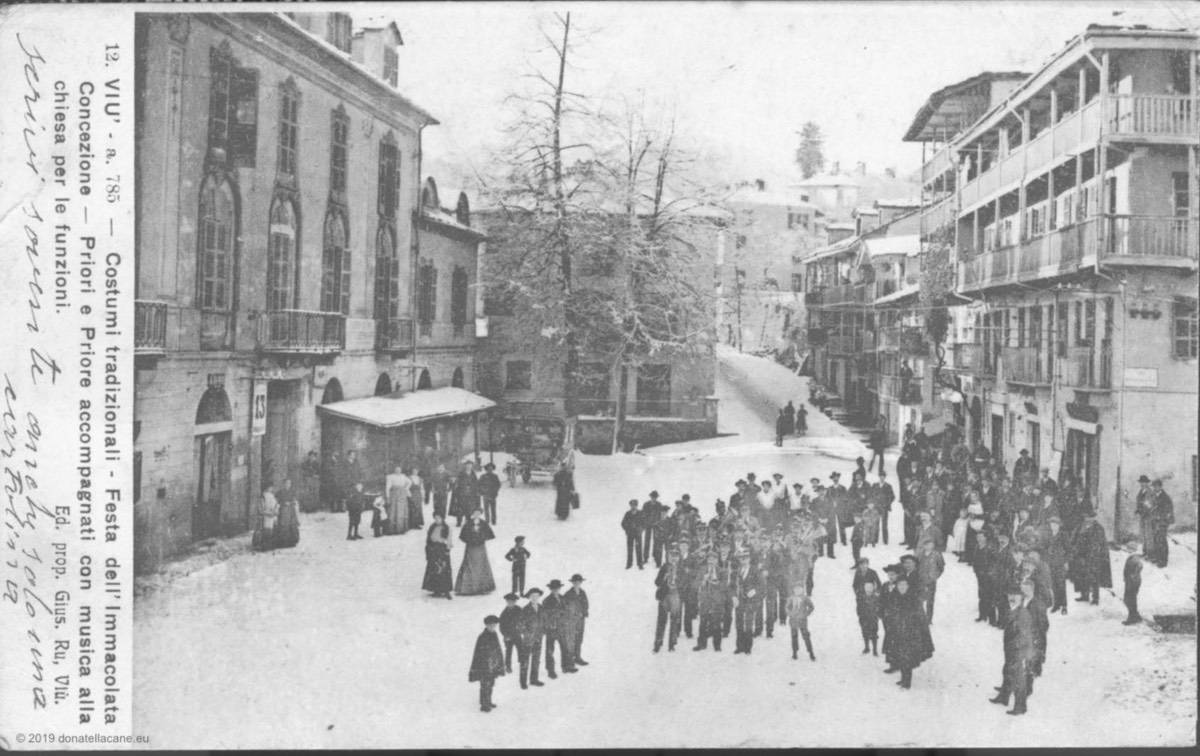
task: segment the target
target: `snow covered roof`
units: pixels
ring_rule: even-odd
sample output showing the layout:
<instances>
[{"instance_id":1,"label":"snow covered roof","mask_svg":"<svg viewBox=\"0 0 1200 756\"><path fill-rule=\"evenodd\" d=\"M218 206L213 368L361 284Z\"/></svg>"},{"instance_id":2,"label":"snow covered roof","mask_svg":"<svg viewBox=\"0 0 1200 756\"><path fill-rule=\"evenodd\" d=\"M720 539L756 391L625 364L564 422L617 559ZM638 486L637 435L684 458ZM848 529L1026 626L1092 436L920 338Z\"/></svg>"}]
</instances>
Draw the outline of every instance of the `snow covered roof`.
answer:
<instances>
[{"instance_id":1,"label":"snow covered roof","mask_svg":"<svg viewBox=\"0 0 1200 756\"><path fill-rule=\"evenodd\" d=\"M920 288L919 284L909 284L900 289L882 297L877 298L874 302L877 305L909 303L910 301L914 301L919 293Z\"/></svg>"},{"instance_id":2,"label":"snow covered roof","mask_svg":"<svg viewBox=\"0 0 1200 756\"><path fill-rule=\"evenodd\" d=\"M910 209L922 207L922 203L920 197L908 197L906 198L897 198L879 199L873 204L877 208L882 208L891 209L895 208L904 209Z\"/></svg>"},{"instance_id":3,"label":"snow covered roof","mask_svg":"<svg viewBox=\"0 0 1200 756\"><path fill-rule=\"evenodd\" d=\"M880 211L874 207L866 206L856 208L852 213L855 217L866 215L879 215Z\"/></svg>"},{"instance_id":4,"label":"snow covered roof","mask_svg":"<svg viewBox=\"0 0 1200 756\"><path fill-rule=\"evenodd\" d=\"M919 234L869 238L864 240L865 249L867 257L871 259L883 256L890 256L900 255L911 257L919 255L921 247Z\"/></svg>"},{"instance_id":5,"label":"snow covered roof","mask_svg":"<svg viewBox=\"0 0 1200 756\"><path fill-rule=\"evenodd\" d=\"M802 200L797 196L781 192L766 190L760 190L752 185L737 187L727 198L725 202L739 204L754 204L778 206L817 211L817 206Z\"/></svg>"},{"instance_id":6,"label":"snow covered roof","mask_svg":"<svg viewBox=\"0 0 1200 756\"><path fill-rule=\"evenodd\" d=\"M844 253L854 251L856 247L862 240L858 237L851 237L828 246L819 250L814 254L802 260L806 264L838 255Z\"/></svg>"},{"instance_id":7,"label":"snow covered roof","mask_svg":"<svg viewBox=\"0 0 1200 756\"><path fill-rule=\"evenodd\" d=\"M840 221L838 222L829 223L825 226L827 230L835 231L842 230L848 230L852 231L856 229L856 225L851 222Z\"/></svg>"},{"instance_id":8,"label":"snow covered roof","mask_svg":"<svg viewBox=\"0 0 1200 756\"><path fill-rule=\"evenodd\" d=\"M860 184L858 180L851 176L840 174L826 174L824 175L816 175L809 178L794 183L792 186L797 187L825 187L848 186L856 186Z\"/></svg>"},{"instance_id":9,"label":"snow covered roof","mask_svg":"<svg viewBox=\"0 0 1200 756\"><path fill-rule=\"evenodd\" d=\"M477 413L496 406L495 402L467 390L455 387L397 393L342 401L318 406L320 412L380 428L393 428L431 419Z\"/></svg>"}]
</instances>

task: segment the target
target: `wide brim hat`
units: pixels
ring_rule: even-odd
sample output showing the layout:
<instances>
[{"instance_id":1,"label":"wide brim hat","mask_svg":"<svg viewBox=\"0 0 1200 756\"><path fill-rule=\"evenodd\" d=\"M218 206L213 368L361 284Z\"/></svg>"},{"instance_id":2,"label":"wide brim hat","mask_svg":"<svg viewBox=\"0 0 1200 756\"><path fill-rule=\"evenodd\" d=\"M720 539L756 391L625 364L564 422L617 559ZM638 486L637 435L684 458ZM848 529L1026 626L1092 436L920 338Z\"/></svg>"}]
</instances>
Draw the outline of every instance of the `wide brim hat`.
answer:
<instances>
[{"instance_id":1,"label":"wide brim hat","mask_svg":"<svg viewBox=\"0 0 1200 756\"><path fill-rule=\"evenodd\" d=\"M840 479L840 476L841 477L839 472L833 472L828 476L832 479Z\"/></svg>"},{"instance_id":2,"label":"wide brim hat","mask_svg":"<svg viewBox=\"0 0 1200 756\"><path fill-rule=\"evenodd\" d=\"M890 564L883 567L883 571L888 574L899 574L902 570L901 565L897 564Z\"/></svg>"},{"instance_id":3,"label":"wide brim hat","mask_svg":"<svg viewBox=\"0 0 1200 756\"><path fill-rule=\"evenodd\" d=\"M547 585L548 588L553 589L561 588L564 584L558 579L552 579Z\"/></svg>"},{"instance_id":4,"label":"wide brim hat","mask_svg":"<svg viewBox=\"0 0 1200 756\"><path fill-rule=\"evenodd\" d=\"M540 588L534 587L526 591L525 597L528 598L535 594L539 596L543 595L545 593Z\"/></svg>"},{"instance_id":5,"label":"wide brim hat","mask_svg":"<svg viewBox=\"0 0 1200 756\"><path fill-rule=\"evenodd\" d=\"M489 615L484 618L484 624L489 625L498 624L500 620L496 615Z\"/></svg>"},{"instance_id":6,"label":"wide brim hat","mask_svg":"<svg viewBox=\"0 0 1200 756\"><path fill-rule=\"evenodd\" d=\"M918 561L917 557L911 554L906 554L900 557L900 561L903 562L907 560L910 560L914 562Z\"/></svg>"},{"instance_id":7,"label":"wide brim hat","mask_svg":"<svg viewBox=\"0 0 1200 756\"><path fill-rule=\"evenodd\" d=\"M512 600L514 601L519 599L518 595L512 592L505 594L503 598L506 600Z\"/></svg>"},{"instance_id":8,"label":"wide brim hat","mask_svg":"<svg viewBox=\"0 0 1200 756\"><path fill-rule=\"evenodd\" d=\"M1143 474L1137 480L1138 483L1148 483L1152 481L1147 476Z\"/></svg>"},{"instance_id":9,"label":"wide brim hat","mask_svg":"<svg viewBox=\"0 0 1200 756\"><path fill-rule=\"evenodd\" d=\"M569 581L573 583L578 582L583 582L584 580L583 576L577 573L572 575Z\"/></svg>"}]
</instances>

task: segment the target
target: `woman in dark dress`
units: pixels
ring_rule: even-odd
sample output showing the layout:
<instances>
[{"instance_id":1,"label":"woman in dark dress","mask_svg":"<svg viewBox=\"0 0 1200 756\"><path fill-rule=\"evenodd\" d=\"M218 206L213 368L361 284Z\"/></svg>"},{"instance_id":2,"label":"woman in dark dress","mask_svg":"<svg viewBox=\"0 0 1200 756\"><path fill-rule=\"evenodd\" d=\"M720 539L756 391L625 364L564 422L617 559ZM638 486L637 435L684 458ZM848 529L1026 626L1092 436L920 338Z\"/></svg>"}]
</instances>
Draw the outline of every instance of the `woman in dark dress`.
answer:
<instances>
[{"instance_id":1,"label":"woman in dark dress","mask_svg":"<svg viewBox=\"0 0 1200 756\"><path fill-rule=\"evenodd\" d=\"M913 669L932 656L934 649L927 621L916 594L906 577L900 575L896 580L895 594L892 599L892 613L885 654L889 666L900 670L901 678L897 684L906 690L911 687Z\"/></svg>"},{"instance_id":2,"label":"woman in dark dress","mask_svg":"<svg viewBox=\"0 0 1200 756\"><path fill-rule=\"evenodd\" d=\"M573 473L567 466L566 462L561 462L559 470L554 474L553 482L556 490L555 513L560 520L565 520L569 516L575 491Z\"/></svg>"},{"instance_id":3,"label":"woman in dark dress","mask_svg":"<svg viewBox=\"0 0 1200 756\"><path fill-rule=\"evenodd\" d=\"M450 551L450 533L449 526L445 524L443 515L435 514L427 533L426 552L427 565L422 585L422 589L432 592L433 597L451 598L452 585Z\"/></svg>"},{"instance_id":4,"label":"woman in dark dress","mask_svg":"<svg viewBox=\"0 0 1200 756\"><path fill-rule=\"evenodd\" d=\"M466 544L466 548L455 586L455 592L461 595L479 595L489 593L495 590L495 583L486 550L486 541L493 539L495 535L484 518L482 509L477 507L470 515L469 519L460 532L460 539Z\"/></svg>"}]
</instances>

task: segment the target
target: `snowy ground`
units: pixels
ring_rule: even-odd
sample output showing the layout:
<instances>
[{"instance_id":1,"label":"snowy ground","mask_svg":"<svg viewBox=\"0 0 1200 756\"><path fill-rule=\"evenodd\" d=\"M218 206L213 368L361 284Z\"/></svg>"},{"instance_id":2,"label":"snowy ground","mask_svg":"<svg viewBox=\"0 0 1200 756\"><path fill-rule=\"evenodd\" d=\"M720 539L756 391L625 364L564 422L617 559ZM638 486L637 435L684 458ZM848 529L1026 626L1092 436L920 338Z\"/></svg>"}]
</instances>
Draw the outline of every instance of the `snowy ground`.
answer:
<instances>
[{"instance_id":1,"label":"snowy ground","mask_svg":"<svg viewBox=\"0 0 1200 756\"><path fill-rule=\"evenodd\" d=\"M845 476L862 447L855 437L809 407L810 436L774 448L772 419L780 398L806 399L804 381L768 361L722 352L720 379L722 430L740 435L646 450L646 454L578 458L577 479L583 502L565 523L553 518L551 489L545 483L502 489L496 539L488 546L499 589L491 596L432 600L419 589L424 563L421 533L346 542L344 515L303 515L301 544L294 549L263 554L242 553L155 584L136 604L135 731L151 735L155 748L546 747L806 746L905 747L1192 745L1196 737L1196 636L1162 635L1147 626L1125 627L1120 599L1106 591L1098 608L1072 602L1069 616L1053 616L1046 669L1025 717L1009 717L987 699L1001 680L1001 631L975 623L975 583L970 569L951 558L939 589L933 631L936 655L916 671L912 691L901 691L878 659L862 655L850 586L849 550L839 546L836 560L818 560L811 627L818 661L791 661L787 632L756 640L752 656L733 656L731 640L721 653L693 651L684 638L674 653L651 654L655 610L652 569L626 571L619 521L628 500L658 489L669 502L688 491L706 515L747 471L805 481L838 468ZM527 535L530 586L582 572L592 605L583 652L591 666L523 692L512 675L497 683L497 710L484 716L477 708L477 685L466 682L470 655L485 614L500 612L509 583L504 554L517 534ZM1145 599L1194 609L1195 536L1174 547L1168 573L1147 565ZM902 554L895 545L866 551L876 568ZM1143 614L1156 611L1144 598Z\"/></svg>"}]
</instances>

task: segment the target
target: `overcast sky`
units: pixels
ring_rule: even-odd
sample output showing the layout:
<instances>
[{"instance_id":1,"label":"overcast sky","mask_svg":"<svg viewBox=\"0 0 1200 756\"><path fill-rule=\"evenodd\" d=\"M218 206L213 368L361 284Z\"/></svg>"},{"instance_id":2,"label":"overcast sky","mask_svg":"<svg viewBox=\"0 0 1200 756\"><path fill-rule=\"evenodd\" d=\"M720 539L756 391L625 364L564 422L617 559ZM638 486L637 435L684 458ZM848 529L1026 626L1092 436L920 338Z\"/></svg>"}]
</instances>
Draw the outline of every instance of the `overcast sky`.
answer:
<instances>
[{"instance_id":1,"label":"overcast sky","mask_svg":"<svg viewBox=\"0 0 1200 756\"><path fill-rule=\"evenodd\" d=\"M1089 23L1139 22L1200 29L1200 12L1196 3L1168 2L1114 4L1106 2L856 3L676 3L417 3L369 8L371 14L388 13L399 25L405 43L400 56L400 88L443 122L425 131L427 163L447 172L446 164L467 164L485 159L503 117L502 101L531 63L543 62L538 22L557 11L571 10L573 24L583 33L567 86L597 97L643 95L658 107L673 110L691 146L724 156L731 179L765 177L777 180L790 174L798 127L807 119L819 123L827 137L826 156L849 167L861 159L874 171L892 165L904 173L920 166L921 146L900 141L918 108L934 90L986 70L1034 70ZM358 22L366 15L362 6L351 6Z\"/></svg>"}]
</instances>

